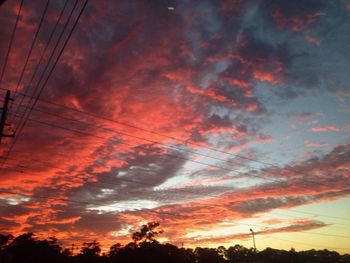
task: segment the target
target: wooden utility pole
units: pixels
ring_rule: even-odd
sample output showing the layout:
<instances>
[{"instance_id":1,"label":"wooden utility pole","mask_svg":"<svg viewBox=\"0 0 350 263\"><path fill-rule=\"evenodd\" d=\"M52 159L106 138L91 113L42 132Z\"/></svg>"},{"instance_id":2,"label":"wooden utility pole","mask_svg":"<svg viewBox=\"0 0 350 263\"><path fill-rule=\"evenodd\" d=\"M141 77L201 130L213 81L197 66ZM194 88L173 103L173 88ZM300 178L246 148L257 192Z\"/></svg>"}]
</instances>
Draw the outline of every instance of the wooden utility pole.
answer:
<instances>
[{"instance_id":1,"label":"wooden utility pole","mask_svg":"<svg viewBox=\"0 0 350 263\"><path fill-rule=\"evenodd\" d=\"M7 90L5 97L4 103L2 108L0 108L2 111L0 122L0 142L1 144L2 137L14 137L15 135L14 131L12 134L4 134L4 130L5 126L9 126L10 125L6 123L7 113L8 109L9 101L13 99L10 98L10 90Z\"/></svg>"}]
</instances>

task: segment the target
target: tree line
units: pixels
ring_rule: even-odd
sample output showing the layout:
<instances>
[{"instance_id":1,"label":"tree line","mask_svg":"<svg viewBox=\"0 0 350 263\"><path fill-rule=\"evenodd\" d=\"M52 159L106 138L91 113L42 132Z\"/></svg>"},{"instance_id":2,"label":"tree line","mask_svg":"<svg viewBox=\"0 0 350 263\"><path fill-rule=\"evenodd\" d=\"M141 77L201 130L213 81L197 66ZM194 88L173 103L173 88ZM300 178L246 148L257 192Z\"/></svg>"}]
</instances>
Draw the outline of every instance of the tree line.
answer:
<instances>
[{"instance_id":1,"label":"tree line","mask_svg":"<svg viewBox=\"0 0 350 263\"><path fill-rule=\"evenodd\" d=\"M314 263L330 263L345 262L350 263L350 254L340 255L338 252L326 250L310 250L297 252L293 248L290 251L267 248L261 251L256 251L252 248L246 248L240 245L236 245L228 248L221 246L217 248L206 248L198 247L194 249L186 248L180 248L174 245L168 243L164 244L159 243L156 238L162 231L158 229L159 223L155 222L151 222L142 226L139 231L132 234L133 241L123 246L119 243L112 245L107 253L101 253L100 243L96 241L84 243L80 251L76 254L72 254L72 249L62 248L57 239L53 237L43 240L39 239L32 233L26 233L15 237L11 235L6 235L0 234L0 263L107 263L131 263L135 262L150 263L236 263L243 262L300 263L305 262Z\"/></svg>"}]
</instances>

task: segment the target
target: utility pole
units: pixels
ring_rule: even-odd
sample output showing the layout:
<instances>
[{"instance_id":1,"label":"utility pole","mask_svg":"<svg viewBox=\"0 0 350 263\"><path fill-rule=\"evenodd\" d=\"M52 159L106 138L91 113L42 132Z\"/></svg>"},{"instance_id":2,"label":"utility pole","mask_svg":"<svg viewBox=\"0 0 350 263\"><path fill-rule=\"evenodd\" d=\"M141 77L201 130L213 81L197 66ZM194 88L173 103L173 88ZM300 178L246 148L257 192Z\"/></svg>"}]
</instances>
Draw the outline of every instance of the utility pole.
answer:
<instances>
[{"instance_id":1,"label":"utility pole","mask_svg":"<svg viewBox=\"0 0 350 263\"><path fill-rule=\"evenodd\" d=\"M1 144L2 137L13 137L15 136L15 132L14 132L11 134L4 134L4 130L5 126L9 126L10 125L6 123L7 114L9 102L10 101L14 100L10 98L10 90L7 90L6 93L4 103L2 108L0 108L2 111L0 122L0 142Z\"/></svg>"},{"instance_id":2,"label":"utility pole","mask_svg":"<svg viewBox=\"0 0 350 263\"><path fill-rule=\"evenodd\" d=\"M252 234L254 247L254 251L257 252L255 238L255 234L253 230L251 228L250 231Z\"/></svg>"}]
</instances>

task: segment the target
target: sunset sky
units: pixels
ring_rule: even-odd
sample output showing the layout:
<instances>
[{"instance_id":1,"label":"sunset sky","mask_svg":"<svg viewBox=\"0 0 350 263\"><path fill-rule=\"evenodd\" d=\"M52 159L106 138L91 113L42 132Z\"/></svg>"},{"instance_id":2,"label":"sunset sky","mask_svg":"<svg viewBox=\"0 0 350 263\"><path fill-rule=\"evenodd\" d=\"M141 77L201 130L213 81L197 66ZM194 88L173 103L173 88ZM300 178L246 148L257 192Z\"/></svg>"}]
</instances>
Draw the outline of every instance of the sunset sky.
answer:
<instances>
[{"instance_id":1,"label":"sunset sky","mask_svg":"<svg viewBox=\"0 0 350 263\"><path fill-rule=\"evenodd\" d=\"M256 233L257 248L273 247L280 249L329 249L350 254L350 112L350 0L185 0L181 1L153 0L89 1L65 47L64 43L86 0L24 0L10 52L9 45L21 0L8 0L0 6L0 70L4 73L0 88L0 100L3 105L6 90L10 90L14 101L9 105L6 133L16 130L16 138L2 138L0 149L0 234L33 232L42 237L56 236L65 246L98 239L106 249L114 242L131 242L130 234L143 223L158 220L164 232L158 240L188 247L242 244L247 247L253 247L250 228ZM55 68L53 62L63 52ZM43 22L38 30L42 15Z\"/></svg>"}]
</instances>

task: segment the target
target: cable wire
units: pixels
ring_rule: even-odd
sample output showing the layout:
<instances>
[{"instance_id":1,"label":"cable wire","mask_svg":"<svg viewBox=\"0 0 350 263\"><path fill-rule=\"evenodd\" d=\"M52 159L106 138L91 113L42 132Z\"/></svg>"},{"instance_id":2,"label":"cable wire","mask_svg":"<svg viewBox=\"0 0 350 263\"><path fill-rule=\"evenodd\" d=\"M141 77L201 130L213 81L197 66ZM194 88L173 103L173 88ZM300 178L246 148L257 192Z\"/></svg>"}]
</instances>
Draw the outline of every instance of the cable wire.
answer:
<instances>
[{"instance_id":1,"label":"cable wire","mask_svg":"<svg viewBox=\"0 0 350 263\"><path fill-rule=\"evenodd\" d=\"M44 18L47 12L50 1L51 0L47 0L44 10L39 23L34 37L28 54L26 58L25 63L23 67L18 81L15 90L13 97L16 98L17 92L21 83L26 69L31 55L37 39L39 34L40 29L41 29Z\"/></svg>"},{"instance_id":2,"label":"cable wire","mask_svg":"<svg viewBox=\"0 0 350 263\"><path fill-rule=\"evenodd\" d=\"M145 186L154 187L154 184L149 184L151 183L137 181L125 178L118 178L111 176L106 175L105 177L108 179L116 179L121 182L126 181L124 182L129 182ZM175 193L181 192L191 194L197 194L186 188L178 188L174 189L167 189L167 192L172 191L177 192ZM35 171L35 168L28 166L24 166L17 163L21 170L11 167L7 167L3 169L8 169L13 170L17 172L21 173L25 172L21 169L25 168L28 169L34 169ZM43 163L43 166L50 168L57 169L61 171L61 172L65 172L67 171L58 166L51 164L49 164ZM349 220L348 218L344 218L332 216L322 215L324 214L306 213L315 216L319 216L332 218L345 220ZM109 188L113 187L110 182L106 182L99 180L99 184L105 185L108 189ZM272 214L283 216L286 216L292 218L299 218L299 217L288 215L285 214L272 212ZM325 223L338 224L336 225L350 226L344 224L333 222L328 221ZM31 162L41 162L41 160L31 158L33 159L30 159ZM14 158L9 158L9 160L19 161L18 159ZM291 209L287 211L292 211L299 212L299 211ZM302 210L301 213L303 213Z\"/></svg>"},{"instance_id":3,"label":"cable wire","mask_svg":"<svg viewBox=\"0 0 350 263\"><path fill-rule=\"evenodd\" d=\"M52 51L50 56L35 87L33 93L33 95L29 97L29 101L25 107L24 111L22 115L22 119L19 123L17 129L20 129L19 130L18 134L16 129L17 136L18 138L21 133L26 121L25 122L26 117L30 115L31 111L30 109L35 107L35 103L40 96L40 92L41 88L42 90L44 86L43 84L40 89L40 84L44 78L45 74L49 67L50 63L52 60L63 36L63 35L67 28L71 18L73 14L78 3L78 0L75 0L75 3L63 28L60 34L53 50ZM31 108L30 106L33 99L34 101ZM50 78L50 73L46 76ZM16 141L16 137L13 143L14 145ZM39 88L39 92L37 95L36 93ZM50 70L54 69L55 65L54 63L54 66Z\"/></svg>"},{"instance_id":4,"label":"cable wire","mask_svg":"<svg viewBox=\"0 0 350 263\"><path fill-rule=\"evenodd\" d=\"M28 94L30 88L35 77L44 58L44 56L48 48L60 22L63 16L63 15L68 3L68 0L66 0L62 9L52 31L51 32L47 42L42 52L38 63L37 63L32 75L32 76L28 84L23 92L18 94L22 96L20 102L16 108L15 112L15 116L18 112L20 107L21 107L26 96L24 96L21 94ZM14 104L15 104L15 102L11 103Z\"/></svg>"},{"instance_id":5,"label":"cable wire","mask_svg":"<svg viewBox=\"0 0 350 263\"><path fill-rule=\"evenodd\" d=\"M79 13L64 43L62 48L57 57L51 69L39 91L35 99L26 116L25 116L21 126L19 127L19 131L8 151L6 156L8 157L10 154L13 147L20 136L27 121L31 113L37 102L45 87L62 54L70 38L71 37L74 30L88 2L88 0L85 0L84 4ZM1 169L6 162L7 158L5 157L3 161L0 166Z\"/></svg>"},{"instance_id":6,"label":"cable wire","mask_svg":"<svg viewBox=\"0 0 350 263\"><path fill-rule=\"evenodd\" d=\"M51 126L52 127L58 128L66 130L84 135L90 136L101 139L105 139L105 137L103 137L87 133L79 130L75 130L65 127L60 126L56 124L39 121L32 119L30 119L31 121ZM235 170L228 169L218 166L211 165L203 162L200 162L181 157L182 156L171 155L173 154L166 154L172 157L183 159L193 162L198 163L205 165L211 166L216 168L223 169L227 170L231 172L238 172ZM129 146L130 146L134 147L138 145L133 145L117 140L118 143L125 144ZM255 175L255 177L257 177L261 179L268 179L272 180L273 179L257 176L259 175ZM65 119L82 122L80 121L75 119L65 118L64 116ZM40 110L36 109L36 111L43 112L47 113L47 112ZM280 183L282 181L273 180L274 182L278 182ZM145 138L138 137L138 139L143 139ZM303 213L303 211L299 211L297 212ZM323 215L322 216L328 217L330 216ZM342 218L342 219L347 220L349 219ZM147 147L143 149L147 150ZM293 211L298 211L296 210L290 210ZM63 116L55 115L61 117ZM88 123L83 122L83 123L88 124Z\"/></svg>"},{"instance_id":7,"label":"cable wire","mask_svg":"<svg viewBox=\"0 0 350 263\"><path fill-rule=\"evenodd\" d=\"M138 136L132 135L122 132L107 128L101 127L99 127L107 131L116 133L146 141L162 145L162 143L152 140ZM193 153L199 155L203 156L217 160L223 161L227 161L227 160L195 152L195 151L179 148L175 146L169 146L163 145L164 148L174 149L176 150ZM219 169L237 173L241 174L241 173L237 171L240 169L230 169L213 164L208 164L204 162L198 161L193 161L200 164L207 165L210 167L217 168ZM73 121L85 124L89 124L89 123L79 120L63 116L45 111L39 109L38 111L58 117L62 119ZM273 182L277 182L279 183L282 181L280 180L268 177L264 177L260 175L250 174L250 176L269 181ZM304 177L303 181L321 186L324 186L328 187L329 186L328 182L327 184L312 180L306 180ZM244 166L247 168L252 168L254 171L254 167L247 165ZM308 175L303 172L302 175ZM270 173L274 173L274 171L270 171ZM186 159L188 160L192 161L194 160ZM280 175L280 173L279 173L275 175ZM35 122L36 121L32 119L32 121L34 121ZM74 130L70 129L72 130L70 131L76 131ZM53 125L56 126L60 126L58 125ZM61 127L57 127L55 128L59 128ZM67 131L67 128L63 128L66 129Z\"/></svg>"},{"instance_id":8,"label":"cable wire","mask_svg":"<svg viewBox=\"0 0 350 263\"><path fill-rule=\"evenodd\" d=\"M175 137L162 134L157 132L142 128L123 122L122 122L109 118L95 114L84 111L64 105L44 99L40 99L39 101L69 110L89 116L94 118L111 122L125 126L140 130L161 136L167 138L172 139L185 144L188 144L188 142ZM258 160L238 154L235 154L211 147L205 146L199 143L192 142L191 145L197 146L206 149L220 153L226 154L237 158L246 160L264 165L278 169L281 169L281 167L275 164ZM287 170L301 174L304 174L306 172L297 169L288 167L283 167ZM312 182L319 185L319 182ZM25 97L29 95L24 94ZM326 186L325 184L322 185Z\"/></svg>"},{"instance_id":9,"label":"cable wire","mask_svg":"<svg viewBox=\"0 0 350 263\"><path fill-rule=\"evenodd\" d=\"M22 8L24 0L21 0L17 15L15 24L12 32L8 49L6 55L4 64L1 72L0 83L0 89L3 79L4 75L8 61L9 56L11 52L12 47L15 35L17 29L18 21L19 21Z\"/></svg>"}]
</instances>

